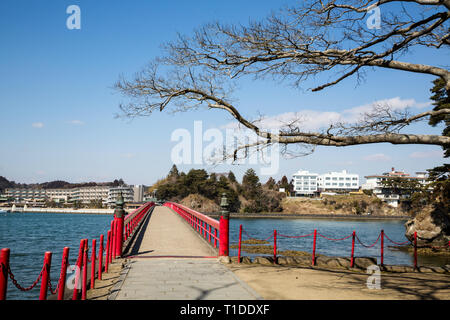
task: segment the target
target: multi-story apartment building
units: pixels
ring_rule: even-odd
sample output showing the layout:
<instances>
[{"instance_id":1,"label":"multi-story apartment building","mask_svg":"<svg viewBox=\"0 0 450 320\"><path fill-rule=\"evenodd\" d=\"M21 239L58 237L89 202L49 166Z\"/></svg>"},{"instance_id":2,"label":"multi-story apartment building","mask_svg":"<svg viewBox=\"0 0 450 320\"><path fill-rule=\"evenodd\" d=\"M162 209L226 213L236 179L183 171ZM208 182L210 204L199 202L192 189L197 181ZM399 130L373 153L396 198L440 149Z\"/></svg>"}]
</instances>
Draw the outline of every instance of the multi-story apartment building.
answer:
<instances>
[{"instance_id":1,"label":"multi-story apartment building","mask_svg":"<svg viewBox=\"0 0 450 320\"><path fill-rule=\"evenodd\" d=\"M67 189L39 189L17 188L9 188L5 190L4 195L6 199L11 199L15 201L26 202L43 202L47 200L58 202L76 202L86 204L91 202L100 200L105 205L113 206L121 191L125 202L139 202L143 201L144 190L144 186L121 186L117 187L105 186L91 186L87 187L83 187Z\"/></svg>"},{"instance_id":2,"label":"multi-story apartment building","mask_svg":"<svg viewBox=\"0 0 450 320\"><path fill-rule=\"evenodd\" d=\"M296 196L299 195L314 195L318 190L318 179L319 175L316 173L312 173L308 171L301 171L301 170L293 175L294 192Z\"/></svg>"},{"instance_id":3,"label":"multi-story apartment building","mask_svg":"<svg viewBox=\"0 0 450 320\"><path fill-rule=\"evenodd\" d=\"M121 193L125 202L133 202L134 200L134 189L132 186L128 186L124 185L125 186L114 187L110 187L107 196L106 204L110 207L114 207L117 199Z\"/></svg>"},{"instance_id":4,"label":"multi-story apartment building","mask_svg":"<svg viewBox=\"0 0 450 320\"><path fill-rule=\"evenodd\" d=\"M17 188L7 188L5 191L5 196L10 199L12 199L16 201L45 201L47 198L46 190L44 189L39 189Z\"/></svg>"},{"instance_id":5,"label":"multi-story apartment building","mask_svg":"<svg viewBox=\"0 0 450 320\"><path fill-rule=\"evenodd\" d=\"M308 171L299 171L293 175L294 185L294 191L296 196L303 195L313 195L325 191L331 191L340 193L344 193L359 190L359 175L349 173L345 170L338 172L329 172L324 174L312 173Z\"/></svg>"},{"instance_id":6,"label":"multi-story apartment building","mask_svg":"<svg viewBox=\"0 0 450 320\"><path fill-rule=\"evenodd\" d=\"M91 186L89 187L82 187L73 189L72 198L70 199L74 202L84 203L88 203L92 201L101 200L103 204L107 202L109 189L112 187L108 186Z\"/></svg>"},{"instance_id":7,"label":"multi-story apartment building","mask_svg":"<svg viewBox=\"0 0 450 320\"><path fill-rule=\"evenodd\" d=\"M386 185L385 181L392 180L397 179L395 180L415 181L423 185L427 184L427 174L424 172L416 172L416 176L412 176L402 171L396 171L394 167L390 172L386 172L380 175L374 175L366 176L366 182L361 188L368 190L372 190L373 194L388 204L394 207L398 207L400 200L409 198L410 194L406 191L401 193Z\"/></svg>"},{"instance_id":8,"label":"multi-story apartment building","mask_svg":"<svg viewBox=\"0 0 450 320\"><path fill-rule=\"evenodd\" d=\"M72 197L73 199L73 193L74 189L65 189L59 188L61 189L45 189L48 200L58 202L68 202Z\"/></svg>"},{"instance_id":9,"label":"multi-story apartment building","mask_svg":"<svg viewBox=\"0 0 450 320\"><path fill-rule=\"evenodd\" d=\"M344 193L359 190L359 174L353 174L349 173L345 170L339 172L330 172L323 174L318 177L318 189L321 191L332 191L340 193Z\"/></svg>"}]
</instances>

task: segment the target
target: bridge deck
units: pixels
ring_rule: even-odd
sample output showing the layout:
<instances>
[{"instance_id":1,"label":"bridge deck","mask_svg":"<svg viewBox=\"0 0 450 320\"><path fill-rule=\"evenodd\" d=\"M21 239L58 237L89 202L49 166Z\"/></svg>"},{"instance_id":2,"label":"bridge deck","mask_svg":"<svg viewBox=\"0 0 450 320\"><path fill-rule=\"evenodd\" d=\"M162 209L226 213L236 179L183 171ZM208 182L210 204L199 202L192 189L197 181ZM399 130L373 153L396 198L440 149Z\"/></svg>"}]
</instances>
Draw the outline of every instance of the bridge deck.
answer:
<instances>
[{"instance_id":1,"label":"bridge deck","mask_svg":"<svg viewBox=\"0 0 450 320\"><path fill-rule=\"evenodd\" d=\"M210 246L179 216L167 207L158 206L154 210L150 218L141 231L140 239L136 244L130 254L131 263L127 269L127 273L116 296L117 300L137 300L141 299L152 300L200 300L204 299L221 300L260 299L258 295L227 268L217 260L217 252Z\"/></svg>"}]
</instances>

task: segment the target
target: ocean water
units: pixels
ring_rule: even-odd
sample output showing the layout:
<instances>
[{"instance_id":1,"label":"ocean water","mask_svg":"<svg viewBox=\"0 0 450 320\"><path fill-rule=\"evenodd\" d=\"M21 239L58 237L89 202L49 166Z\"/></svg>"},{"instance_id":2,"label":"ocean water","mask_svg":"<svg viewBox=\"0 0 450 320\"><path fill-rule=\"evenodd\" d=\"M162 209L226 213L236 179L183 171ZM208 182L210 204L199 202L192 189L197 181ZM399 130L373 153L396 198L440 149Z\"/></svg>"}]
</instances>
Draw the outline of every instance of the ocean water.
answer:
<instances>
[{"instance_id":1,"label":"ocean water","mask_svg":"<svg viewBox=\"0 0 450 320\"><path fill-rule=\"evenodd\" d=\"M97 239L97 255L99 244L100 235L104 234L104 247L106 243L106 234L110 228L110 224L113 219L112 215L74 214L50 213L0 213L0 248L10 248L10 268L15 278L22 287L29 287L38 277L43 265L44 254L47 250L52 252L51 276L51 282L54 290L59 278L63 248L69 246L69 264L74 265L77 258L81 238L88 238L90 251L92 246L92 239ZM19 291L9 279L7 293L7 300L34 300L39 298L40 282L31 291Z\"/></svg>"}]
</instances>

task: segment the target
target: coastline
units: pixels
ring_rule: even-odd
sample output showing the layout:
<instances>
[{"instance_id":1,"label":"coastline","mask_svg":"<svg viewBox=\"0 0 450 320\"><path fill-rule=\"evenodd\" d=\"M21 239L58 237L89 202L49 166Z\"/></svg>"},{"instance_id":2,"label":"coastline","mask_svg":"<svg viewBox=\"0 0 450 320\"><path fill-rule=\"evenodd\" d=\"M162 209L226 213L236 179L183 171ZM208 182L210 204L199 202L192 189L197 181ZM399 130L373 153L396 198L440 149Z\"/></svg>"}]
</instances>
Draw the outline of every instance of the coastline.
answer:
<instances>
[{"instance_id":1,"label":"coastline","mask_svg":"<svg viewBox=\"0 0 450 320\"><path fill-rule=\"evenodd\" d=\"M408 216L378 216L356 215L329 214L300 214L278 213L230 213L230 218L236 218L241 219L252 218L287 219L325 219L348 220L402 220L406 221L412 218ZM218 218L222 215L219 213L204 213L213 218Z\"/></svg>"},{"instance_id":2,"label":"coastline","mask_svg":"<svg viewBox=\"0 0 450 320\"><path fill-rule=\"evenodd\" d=\"M401 220L406 221L412 218L408 216L377 216L341 214L308 214L286 213L230 213L230 218L245 219L258 219L262 218L275 219L324 219L368 221L391 220ZM21 208L13 212L8 207L9 213L46 213L77 214L102 214L109 215L114 213L114 209L90 209L84 208L80 209L66 208L26 208L25 211ZM221 213L214 212L212 213L203 213L212 218L220 218ZM127 212L131 212L133 210L124 210Z\"/></svg>"},{"instance_id":3,"label":"coastline","mask_svg":"<svg viewBox=\"0 0 450 320\"><path fill-rule=\"evenodd\" d=\"M88 214L107 215L111 215L114 213L114 209L79 209L59 208L28 208L24 210L22 209L14 211L9 211L8 213L50 213L71 214Z\"/></svg>"}]
</instances>

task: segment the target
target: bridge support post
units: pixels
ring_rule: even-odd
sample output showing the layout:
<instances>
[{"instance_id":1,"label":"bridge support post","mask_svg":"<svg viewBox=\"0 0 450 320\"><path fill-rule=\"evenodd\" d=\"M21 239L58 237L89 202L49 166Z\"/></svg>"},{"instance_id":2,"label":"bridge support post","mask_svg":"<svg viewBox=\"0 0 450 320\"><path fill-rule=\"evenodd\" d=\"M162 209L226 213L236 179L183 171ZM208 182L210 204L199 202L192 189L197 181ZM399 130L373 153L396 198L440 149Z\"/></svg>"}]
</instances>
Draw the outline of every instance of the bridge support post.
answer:
<instances>
[{"instance_id":1,"label":"bridge support post","mask_svg":"<svg viewBox=\"0 0 450 320\"><path fill-rule=\"evenodd\" d=\"M221 204L220 204L222 208L221 215L219 222L220 223L219 230L219 256L228 256L229 254L229 213L227 209L228 205L228 203L225 192L222 195Z\"/></svg>"},{"instance_id":2,"label":"bridge support post","mask_svg":"<svg viewBox=\"0 0 450 320\"><path fill-rule=\"evenodd\" d=\"M114 211L114 215L115 225L116 230L115 248L113 248L113 252L115 253L115 256L120 257L122 256L122 251L124 236L123 238L124 230L124 220L125 212L123 208L124 204L122 193L121 192L116 202L116 207Z\"/></svg>"}]
</instances>

